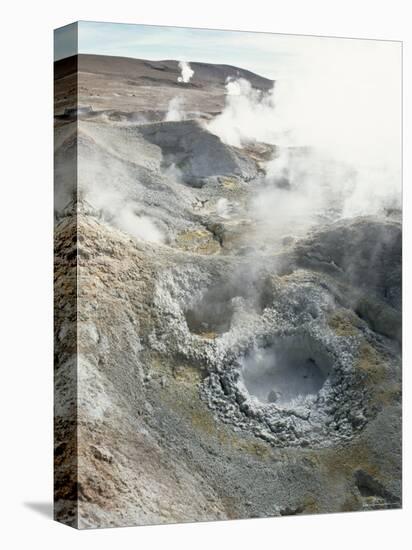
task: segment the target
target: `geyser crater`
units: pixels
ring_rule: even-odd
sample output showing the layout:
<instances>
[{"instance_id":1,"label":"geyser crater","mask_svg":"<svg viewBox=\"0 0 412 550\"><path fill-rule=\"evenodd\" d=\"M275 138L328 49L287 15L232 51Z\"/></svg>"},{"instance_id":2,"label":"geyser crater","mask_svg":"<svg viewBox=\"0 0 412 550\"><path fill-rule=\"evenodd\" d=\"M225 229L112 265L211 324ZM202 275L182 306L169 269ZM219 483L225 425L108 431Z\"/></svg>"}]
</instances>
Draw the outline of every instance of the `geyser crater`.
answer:
<instances>
[{"instance_id":1,"label":"geyser crater","mask_svg":"<svg viewBox=\"0 0 412 550\"><path fill-rule=\"evenodd\" d=\"M329 376L331 369L331 360L319 349L315 349L315 347L306 337L280 338L264 347L257 347L250 351L239 361L240 369L240 379L250 397L262 404L274 403L281 407L292 405L310 397L315 398Z\"/></svg>"},{"instance_id":2,"label":"geyser crater","mask_svg":"<svg viewBox=\"0 0 412 550\"><path fill-rule=\"evenodd\" d=\"M205 337L214 337L225 333L230 330L231 321L234 311L232 301L229 299L224 300L213 290L206 293L200 301L196 303L194 307L186 310L185 313L186 322L190 332Z\"/></svg>"},{"instance_id":3,"label":"geyser crater","mask_svg":"<svg viewBox=\"0 0 412 550\"><path fill-rule=\"evenodd\" d=\"M261 316L263 311L271 302L272 297L267 290L266 280L259 282L250 272L250 266L238 276L227 282L219 282L207 289L200 298L184 311L185 319L190 332L207 338L219 336L229 331L232 325L232 321L236 311L237 305L242 304L244 308Z\"/></svg>"}]
</instances>

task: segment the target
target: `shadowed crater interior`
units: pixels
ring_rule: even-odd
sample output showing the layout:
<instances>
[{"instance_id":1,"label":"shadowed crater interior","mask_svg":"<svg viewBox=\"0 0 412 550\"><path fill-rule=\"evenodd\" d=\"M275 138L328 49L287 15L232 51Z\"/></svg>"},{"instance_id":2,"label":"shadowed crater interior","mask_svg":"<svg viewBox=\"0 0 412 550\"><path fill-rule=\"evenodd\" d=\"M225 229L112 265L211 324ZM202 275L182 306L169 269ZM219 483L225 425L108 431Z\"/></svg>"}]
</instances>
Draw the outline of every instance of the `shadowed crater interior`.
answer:
<instances>
[{"instance_id":1,"label":"shadowed crater interior","mask_svg":"<svg viewBox=\"0 0 412 550\"><path fill-rule=\"evenodd\" d=\"M315 345L308 338L300 337L280 339L265 347L256 348L247 354L241 361L241 375L245 386L250 395L256 398L263 403L276 403L280 405L288 405L295 401L310 395L316 395L323 385L330 373L331 367L331 362L321 350L317 350Z\"/></svg>"},{"instance_id":2,"label":"shadowed crater interior","mask_svg":"<svg viewBox=\"0 0 412 550\"><path fill-rule=\"evenodd\" d=\"M200 335L204 337L213 337L227 332L230 328L231 321L233 314L232 295L223 296L225 294L222 290L214 288L205 293L201 300L192 308L185 312L186 321L189 329L192 333Z\"/></svg>"},{"instance_id":3,"label":"shadowed crater interior","mask_svg":"<svg viewBox=\"0 0 412 550\"><path fill-rule=\"evenodd\" d=\"M190 308L185 311L186 322L190 331L195 334L205 337L215 337L229 331L234 313L236 299L241 299L244 306L248 310L261 314L265 308L269 306L272 298L268 291L266 281L261 282L251 277L248 279L249 270L245 269L243 273L235 279L231 280L226 283L222 282L209 288L197 302Z\"/></svg>"}]
</instances>

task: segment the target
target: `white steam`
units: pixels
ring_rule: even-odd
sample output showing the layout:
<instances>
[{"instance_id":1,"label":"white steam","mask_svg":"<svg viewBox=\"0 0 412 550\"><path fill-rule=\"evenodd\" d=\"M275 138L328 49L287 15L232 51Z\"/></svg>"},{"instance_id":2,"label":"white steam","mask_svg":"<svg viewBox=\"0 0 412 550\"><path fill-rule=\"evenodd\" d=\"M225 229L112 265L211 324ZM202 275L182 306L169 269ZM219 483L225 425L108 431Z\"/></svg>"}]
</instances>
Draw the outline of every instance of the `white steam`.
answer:
<instances>
[{"instance_id":1,"label":"white steam","mask_svg":"<svg viewBox=\"0 0 412 550\"><path fill-rule=\"evenodd\" d=\"M162 243L166 241L165 225L153 217L153 209L143 200L146 194L145 186L139 177L144 174L144 170L123 161L132 155L139 166L145 166L145 160L143 156L139 157L136 151L141 142L133 139L133 134L129 134L129 139L123 141L116 139L119 135L117 128L109 129L105 126L89 125L79 122L78 141L78 192L80 204L85 203L89 207L104 221L137 239L151 242Z\"/></svg>"},{"instance_id":2,"label":"white steam","mask_svg":"<svg viewBox=\"0 0 412 550\"><path fill-rule=\"evenodd\" d=\"M274 91L264 95L260 90L254 89L246 79L241 78L236 80L229 80L226 85L226 101L224 110L208 124L208 130L219 136L224 142L237 148L250 141L259 141L273 143L277 141L276 124L274 122L277 115L274 104Z\"/></svg>"},{"instance_id":3,"label":"white steam","mask_svg":"<svg viewBox=\"0 0 412 550\"><path fill-rule=\"evenodd\" d=\"M194 72L191 68L189 63L184 61L180 61L178 65L181 71L181 75L176 80L180 83L189 83L194 74Z\"/></svg>"},{"instance_id":4,"label":"white steam","mask_svg":"<svg viewBox=\"0 0 412 550\"><path fill-rule=\"evenodd\" d=\"M161 231L157 228L152 219L139 210L138 206L127 197L122 195L119 190L93 185L89 185L83 192L83 196L96 210L100 211L103 217L107 222L137 239L152 242L161 243L165 241L164 236Z\"/></svg>"},{"instance_id":5,"label":"white steam","mask_svg":"<svg viewBox=\"0 0 412 550\"><path fill-rule=\"evenodd\" d=\"M209 130L217 135L227 144L238 147L257 141L277 145L277 154L266 166L268 191L256 200L259 212L272 210L272 216L288 217L287 212L293 210L311 213L324 203L340 203L341 216L350 216L376 213L388 208L401 208L401 52L399 43L352 40L313 39L301 44L289 69L278 72L273 89L265 93L253 88L248 81L241 79L227 83L225 108L208 126ZM299 156L289 154L299 149L305 153ZM288 182L291 193L286 192ZM276 189L270 189L270 182Z\"/></svg>"},{"instance_id":6,"label":"white steam","mask_svg":"<svg viewBox=\"0 0 412 550\"><path fill-rule=\"evenodd\" d=\"M180 121L185 119L185 113L183 107L184 101L180 96L176 96L171 99L168 105L168 109L165 116L165 121Z\"/></svg>"},{"instance_id":7,"label":"white steam","mask_svg":"<svg viewBox=\"0 0 412 550\"><path fill-rule=\"evenodd\" d=\"M218 199L216 206L216 211L217 215L223 218L229 218L230 216L229 211L230 213L230 208L229 201L225 198L221 197L223 198Z\"/></svg>"},{"instance_id":8,"label":"white steam","mask_svg":"<svg viewBox=\"0 0 412 550\"><path fill-rule=\"evenodd\" d=\"M150 218L140 214L130 206L127 206L117 212L114 219L115 223L121 230L127 232L137 239L160 243L165 241L162 234Z\"/></svg>"}]
</instances>

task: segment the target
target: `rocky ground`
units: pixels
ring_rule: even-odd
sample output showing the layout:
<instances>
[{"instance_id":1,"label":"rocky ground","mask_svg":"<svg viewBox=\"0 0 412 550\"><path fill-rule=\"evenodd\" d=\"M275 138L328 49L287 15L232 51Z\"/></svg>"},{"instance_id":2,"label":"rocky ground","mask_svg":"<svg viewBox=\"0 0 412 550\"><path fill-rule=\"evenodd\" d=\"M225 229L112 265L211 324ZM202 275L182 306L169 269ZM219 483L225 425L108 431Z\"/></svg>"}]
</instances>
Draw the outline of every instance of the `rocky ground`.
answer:
<instances>
[{"instance_id":1,"label":"rocky ground","mask_svg":"<svg viewBox=\"0 0 412 550\"><path fill-rule=\"evenodd\" d=\"M225 78L243 76L264 93L273 83L236 68L192 63L195 75L189 84L177 84L178 62L151 62L79 55L79 102L85 109L77 114L70 110L70 90L74 83L67 63L58 65L56 107L56 289L56 518L83 528L394 508L401 507L401 222L398 210L365 217L343 218L337 205L316 213L315 222L274 229L253 210L253 199L267 188L266 163L277 154L276 145L253 142L239 149L226 144L208 130L208 122L225 106ZM185 119L165 121L171 100L178 94L183 96ZM73 166L77 162L77 188Z\"/></svg>"}]
</instances>

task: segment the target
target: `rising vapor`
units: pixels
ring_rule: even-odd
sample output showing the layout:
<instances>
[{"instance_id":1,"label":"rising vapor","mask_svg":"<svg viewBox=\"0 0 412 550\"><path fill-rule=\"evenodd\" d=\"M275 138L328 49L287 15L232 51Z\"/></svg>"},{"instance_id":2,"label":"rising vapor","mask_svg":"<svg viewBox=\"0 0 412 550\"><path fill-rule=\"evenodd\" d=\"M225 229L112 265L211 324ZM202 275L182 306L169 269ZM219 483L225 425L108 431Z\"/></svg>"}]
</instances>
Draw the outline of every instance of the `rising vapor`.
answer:
<instances>
[{"instance_id":1,"label":"rising vapor","mask_svg":"<svg viewBox=\"0 0 412 550\"><path fill-rule=\"evenodd\" d=\"M225 108L208 125L208 130L219 136L224 143L237 147L256 142L264 142L276 146L275 155L265 166L267 189L256 200L259 217L267 210L272 224L274 207L280 202L286 223L291 222L287 213L293 209L309 216L321 206L330 207L338 202L341 216L346 217L381 213L387 209L400 209L401 190L400 127L400 55L397 63L393 63L393 52L376 42L359 45L355 40L336 46L331 41L311 49L302 56L300 64L294 71L279 74L272 90L266 93L257 90L245 79L232 80L226 83ZM285 184L290 188L290 193L284 192ZM292 154L299 149L300 155Z\"/></svg>"},{"instance_id":2,"label":"rising vapor","mask_svg":"<svg viewBox=\"0 0 412 550\"><path fill-rule=\"evenodd\" d=\"M181 83L189 83L195 72L191 69L190 64L184 61L180 61L178 65L181 71L181 75L177 78L177 81Z\"/></svg>"}]
</instances>

